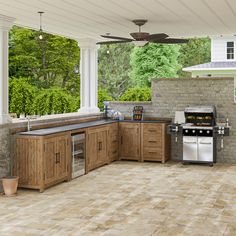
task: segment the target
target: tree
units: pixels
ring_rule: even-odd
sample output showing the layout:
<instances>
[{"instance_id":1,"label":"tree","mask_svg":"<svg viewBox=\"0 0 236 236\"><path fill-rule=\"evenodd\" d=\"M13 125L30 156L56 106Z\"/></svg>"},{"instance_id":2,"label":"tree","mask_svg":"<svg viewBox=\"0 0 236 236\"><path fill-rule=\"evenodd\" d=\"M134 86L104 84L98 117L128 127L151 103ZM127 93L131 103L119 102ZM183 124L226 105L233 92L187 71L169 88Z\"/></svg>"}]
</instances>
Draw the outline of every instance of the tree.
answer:
<instances>
[{"instance_id":1,"label":"tree","mask_svg":"<svg viewBox=\"0 0 236 236\"><path fill-rule=\"evenodd\" d=\"M168 77L177 77L177 72L180 67L177 60L179 55L179 45L170 45L162 44L150 43L142 47L135 47L131 56L131 62L132 70L130 75L132 80L134 80L137 85L141 87L144 86L150 86L152 77L153 78L161 77L159 78Z\"/></svg>"},{"instance_id":2,"label":"tree","mask_svg":"<svg viewBox=\"0 0 236 236\"><path fill-rule=\"evenodd\" d=\"M77 101L70 95L65 91L59 88L52 88L50 89L45 89L41 90L35 98L34 103L34 110L35 114L43 115L50 114L58 114L72 112L77 110L78 108L76 107L77 103Z\"/></svg>"},{"instance_id":3,"label":"tree","mask_svg":"<svg viewBox=\"0 0 236 236\"><path fill-rule=\"evenodd\" d=\"M210 62L211 58L211 50L210 39L208 38L203 38L199 39L190 39L188 43L184 44L181 45L180 52L178 60L180 64L181 64L183 68L186 67L204 63L209 62ZM182 71L182 67L178 72L179 77L189 77L191 73Z\"/></svg>"},{"instance_id":4,"label":"tree","mask_svg":"<svg viewBox=\"0 0 236 236\"><path fill-rule=\"evenodd\" d=\"M11 78L9 81L9 111L12 113L16 113L19 118L19 115L23 113L27 115L30 115L34 113L32 104L37 93L37 88L29 83L29 79L25 78Z\"/></svg>"},{"instance_id":5,"label":"tree","mask_svg":"<svg viewBox=\"0 0 236 236\"><path fill-rule=\"evenodd\" d=\"M48 88L54 86L58 86L64 88L72 81L76 81L79 76L75 71L75 67L78 67L80 59L80 51L76 41L59 36L44 33L42 41L39 38L39 32L32 30L14 26L10 32L9 46L9 75L15 77L28 77L32 78L31 83L35 84L39 87Z\"/></svg>"},{"instance_id":6,"label":"tree","mask_svg":"<svg viewBox=\"0 0 236 236\"><path fill-rule=\"evenodd\" d=\"M99 73L98 72L99 80L99 88L104 88L105 87L111 96L115 99L119 98L119 97L127 88L132 87L133 84L129 77L129 74L131 70L130 61L130 56L133 49L134 45L130 43L124 44L113 44L108 46L106 45L101 45L98 55L99 55L99 67L98 65Z\"/></svg>"},{"instance_id":7,"label":"tree","mask_svg":"<svg viewBox=\"0 0 236 236\"><path fill-rule=\"evenodd\" d=\"M130 88L127 90L125 92L120 98L119 100L122 101L151 101L151 89L147 87L142 88L138 87L134 87L136 88Z\"/></svg>"}]
</instances>

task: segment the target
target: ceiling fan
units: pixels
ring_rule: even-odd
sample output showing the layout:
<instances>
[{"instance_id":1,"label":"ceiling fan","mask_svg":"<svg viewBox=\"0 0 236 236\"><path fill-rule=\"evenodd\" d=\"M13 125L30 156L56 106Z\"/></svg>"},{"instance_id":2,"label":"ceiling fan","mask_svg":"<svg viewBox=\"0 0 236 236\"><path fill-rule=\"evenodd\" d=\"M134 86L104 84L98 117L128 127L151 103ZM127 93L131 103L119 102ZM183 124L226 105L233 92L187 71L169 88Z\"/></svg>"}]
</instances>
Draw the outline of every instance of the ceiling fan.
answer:
<instances>
[{"instance_id":1,"label":"ceiling fan","mask_svg":"<svg viewBox=\"0 0 236 236\"><path fill-rule=\"evenodd\" d=\"M148 20L140 19L138 19L131 21L140 28L138 32L130 33L130 34L132 38L128 38L115 36L108 35L110 34L105 35L101 35L101 37L109 39L112 39L112 41L104 41L96 43L101 45L104 44L126 43L131 42L133 42L137 46L143 46L148 43L150 42L152 43L171 44L175 44L186 43L190 40L185 39L171 38L170 39L168 35L164 33L150 34L146 32L142 32L141 30L141 26L143 26L147 21Z\"/></svg>"}]
</instances>

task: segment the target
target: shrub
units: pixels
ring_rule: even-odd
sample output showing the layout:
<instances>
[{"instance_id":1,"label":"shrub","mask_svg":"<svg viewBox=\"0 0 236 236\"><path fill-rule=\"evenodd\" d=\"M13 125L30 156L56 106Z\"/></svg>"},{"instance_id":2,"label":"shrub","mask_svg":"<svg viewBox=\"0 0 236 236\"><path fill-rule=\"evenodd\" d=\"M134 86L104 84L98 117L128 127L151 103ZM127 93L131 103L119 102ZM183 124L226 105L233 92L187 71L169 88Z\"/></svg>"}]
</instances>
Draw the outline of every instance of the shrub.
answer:
<instances>
[{"instance_id":1,"label":"shrub","mask_svg":"<svg viewBox=\"0 0 236 236\"><path fill-rule=\"evenodd\" d=\"M124 93L120 98L119 100L122 101L151 101L151 89L147 87L142 88L138 87L134 87L136 88L130 88L124 92Z\"/></svg>"},{"instance_id":2,"label":"shrub","mask_svg":"<svg viewBox=\"0 0 236 236\"><path fill-rule=\"evenodd\" d=\"M33 107L32 105L38 90L37 89L37 88L29 83L29 79L25 78L10 78L9 81L9 111L12 113L16 113L18 117L21 113L28 115L34 114L33 113Z\"/></svg>"},{"instance_id":3,"label":"shrub","mask_svg":"<svg viewBox=\"0 0 236 236\"><path fill-rule=\"evenodd\" d=\"M65 91L59 88L55 88L51 89L42 89L36 97L34 103L34 109L35 113L40 115L53 114L57 114L71 112L75 111L76 103L76 99L74 98Z\"/></svg>"},{"instance_id":4,"label":"shrub","mask_svg":"<svg viewBox=\"0 0 236 236\"><path fill-rule=\"evenodd\" d=\"M112 99L112 98L105 89L99 89L98 92L98 107L102 110L104 109L104 105L103 102L106 101L111 101Z\"/></svg>"}]
</instances>

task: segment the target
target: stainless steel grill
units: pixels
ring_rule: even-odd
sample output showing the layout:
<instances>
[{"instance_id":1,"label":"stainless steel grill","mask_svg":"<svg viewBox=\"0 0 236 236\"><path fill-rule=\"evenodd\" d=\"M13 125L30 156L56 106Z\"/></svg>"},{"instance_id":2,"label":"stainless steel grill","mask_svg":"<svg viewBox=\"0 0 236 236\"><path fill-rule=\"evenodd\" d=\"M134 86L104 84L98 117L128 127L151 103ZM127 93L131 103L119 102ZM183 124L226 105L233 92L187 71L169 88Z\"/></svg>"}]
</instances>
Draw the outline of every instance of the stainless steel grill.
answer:
<instances>
[{"instance_id":1,"label":"stainless steel grill","mask_svg":"<svg viewBox=\"0 0 236 236\"><path fill-rule=\"evenodd\" d=\"M223 141L223 136L229 136L230 127L228 118L217 118L215 106L190 106L186 107L184 111L177 111L175 115L175 122L168 126L168 133L175 135L175 142L178 143L183 141L183 153L181 153L183 159L183 163L191 162L202 163L207 163L212 166L215 161L216 163L217 143L217 139L220 139L220 149L223 149L224 146Z\"/></svg>"},{"instance_id":2,"label":"stainless steel grill","mask_svg":"<svg viewBox=\"0 0 236 236\"><path fill-rule=\"evenodd\" d=\"M208 163L212 165L216 160L216 139L213 134L213 128L215 124L216 110L214 106L196 106L192 107L187 107L184 112L185 116L186 123L182 125L183 143L183 162L197 162Z\"/></svg>"}]
</instances>

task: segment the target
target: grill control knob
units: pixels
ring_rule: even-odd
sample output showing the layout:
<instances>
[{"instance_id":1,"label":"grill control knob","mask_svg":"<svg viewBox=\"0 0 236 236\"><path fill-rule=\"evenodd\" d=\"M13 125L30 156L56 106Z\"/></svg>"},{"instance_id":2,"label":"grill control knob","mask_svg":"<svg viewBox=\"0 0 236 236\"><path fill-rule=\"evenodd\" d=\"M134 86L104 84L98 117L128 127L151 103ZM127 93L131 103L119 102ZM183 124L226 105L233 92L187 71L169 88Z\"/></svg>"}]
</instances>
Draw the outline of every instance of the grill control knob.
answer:
<instances>
[{"instance_id":1,"label":"grill control knob","mask_svg":"<svg viewBox=\"0 0 236 236\"><path fill-rule=\"evenodd\" d=\"M201 133L204 131L200 130L200 134Z\"/></svg>"},{"instance_id":2,"label":"grill control knob","mask_svg":"<svg viewBox=\"0 0 236 236\"><path fill-rule=\"evenodd\" d=\"M188 130L185 130L186 133L188 133Z\"/></svg>"},{"instance_id":3,"label":"grill control knob","mask_svg":"<svg viewBox=\"0 0 236 236\"><path fill-rule=\"evenodd\" d=\"M209 132L211 131L207 131L207 134L211 133Z\"/></svg>"},{"instance_id":4,"label":"grill control knob","mask_svg":"<svg viewBox=\"0 0 236 236\"><path fill-rule=\"evenodd\" d=\"M195 133L195 130L193 130L192 133Z\"/></svg>"}]
</instances>

